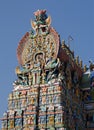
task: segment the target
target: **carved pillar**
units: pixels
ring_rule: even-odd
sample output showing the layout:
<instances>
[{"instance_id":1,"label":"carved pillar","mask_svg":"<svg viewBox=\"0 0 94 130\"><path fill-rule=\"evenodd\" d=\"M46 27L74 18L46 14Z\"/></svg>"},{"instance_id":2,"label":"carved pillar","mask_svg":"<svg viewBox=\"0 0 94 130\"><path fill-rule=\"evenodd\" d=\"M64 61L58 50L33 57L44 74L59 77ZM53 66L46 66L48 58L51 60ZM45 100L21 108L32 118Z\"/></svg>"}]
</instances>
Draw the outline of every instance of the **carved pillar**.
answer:
<instances>
[{"instance_id":1,"label":"carved pillar","mask_svg":"<svg viewBox=\"0 0 94 130\"><path fill-rule=\"evenodd\" d=\"M40 79L41 69L39 69L37 73L37 75L36 79L37 77L36 82L38 84L40 84Z\"/></svg>"},{"instance_id":2,"label":"carved pillar","mask_svg":"<svg viewBox=\"0 0 94 130\"><path fill-rule=\"evenodd\" d=\"M35 72L33 70L32 75L33 78L32 83L34 86L35 82Z\"/></svg>"},{"instance_id":3,"label":"carved pillar","mask_svg":"<svg viewBox=\"0 0 94 130\"><path fill-rule=\"evenodd\" d=\"M30 71L29 76L29 85L32 85L32 77L33 79L32 74Z\"/></svg>"}]
</instances>

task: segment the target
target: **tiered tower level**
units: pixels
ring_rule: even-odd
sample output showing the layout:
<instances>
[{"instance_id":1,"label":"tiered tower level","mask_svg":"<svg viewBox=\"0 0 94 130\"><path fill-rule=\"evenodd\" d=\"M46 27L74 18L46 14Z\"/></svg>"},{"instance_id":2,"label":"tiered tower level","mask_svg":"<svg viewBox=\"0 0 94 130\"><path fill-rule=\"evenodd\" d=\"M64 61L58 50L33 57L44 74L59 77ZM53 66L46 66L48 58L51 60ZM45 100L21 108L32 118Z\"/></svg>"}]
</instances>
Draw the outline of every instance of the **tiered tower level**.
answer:
<instances>
[{"instance_id":1,"label":"tiered tower level","mask_svg":"<svg viewBox=\"0 0 94 130\"><path fill-rule=\"evenodd\" d=\"M13 84L13 89L8 98L8 110L4 114L2 120L2 130L66 130L72 130L76 129L83 130L84 125L83 120L83 116L82 91L80 87L80 80L82 76L83 71L82 70L82 61L79 62L79 57L74 58L74 54L65 43L64 41L60 42L60 38L58 34L55 29L51 27L51 17L46 15L46 10L39 10L34 13L35 17L35 21L31 21L31 23L33 30L26 33L20 41L17 50L17 56L20 66L16 67L15 71L17 75L17 80Z\"/></svg>"}]
</instances>

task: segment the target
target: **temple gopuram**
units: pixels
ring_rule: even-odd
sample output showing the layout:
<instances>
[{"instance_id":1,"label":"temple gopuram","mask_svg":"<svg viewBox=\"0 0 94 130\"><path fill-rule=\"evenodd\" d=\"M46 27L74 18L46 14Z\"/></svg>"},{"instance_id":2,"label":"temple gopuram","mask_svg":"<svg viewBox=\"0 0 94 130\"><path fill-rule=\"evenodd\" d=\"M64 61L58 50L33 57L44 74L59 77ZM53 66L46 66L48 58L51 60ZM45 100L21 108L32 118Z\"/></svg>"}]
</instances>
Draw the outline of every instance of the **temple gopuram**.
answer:
<instances>
[{"instance_id":1,"label":"temple gopuram","mask_svg":"<svg viewBox=\"0 0 94 130\"><path fill-rule=\"evenodd\" d=\"M53 27L51 27L51 17L46 15L46 10L38 10L34 13L35 17L34 21L31 21L32 30L24 35L20 41L18 45L17 52L17 58L20 65L16 67L15 71L17 78L13 83L13 89L8 97L8 108L1 119L2 123L2 127L1 130L94 130L94 65L91 61L89 67L82 65L82 61L80 61L78 56L76 57L74 56L74 52L70 50L70 49L63 39L61 43L59 35Z\"/></svg>"}]
</instances>

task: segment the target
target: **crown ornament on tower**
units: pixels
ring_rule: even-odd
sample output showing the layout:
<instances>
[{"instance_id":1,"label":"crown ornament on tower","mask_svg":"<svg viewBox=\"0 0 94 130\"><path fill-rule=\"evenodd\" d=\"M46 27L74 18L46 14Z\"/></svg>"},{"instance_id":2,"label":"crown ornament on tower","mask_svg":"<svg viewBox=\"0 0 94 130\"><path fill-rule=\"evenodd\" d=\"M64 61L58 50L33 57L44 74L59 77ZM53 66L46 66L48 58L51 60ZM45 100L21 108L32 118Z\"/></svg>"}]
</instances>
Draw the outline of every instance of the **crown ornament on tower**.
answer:
<instances>
[{"instance_id":1,"label":"crown ornament on tower","mask_svg":"<svg viewBox=\"0 0 94 130\"><path fill-rule=\"evenodd\" d=\"M44 15L46 14L46 10L38 10L35 12L34 13L35 16Z\"/></svg>"},{"instance_id":2,"label":"crown ornament on tower","mask_svg":"<svg viewBox=\"0 0 94 130\"><path fill-rule=\"evenodd\" d=\"M48 16L47 17L46 10L37 10L35 13L34 11L35 19L33 22L31 19L31 25L34 30L35 30L36 34L46 34L50 31L48 31L51 23L51 18L52 17Z\"/></svg>"}]
</instances>

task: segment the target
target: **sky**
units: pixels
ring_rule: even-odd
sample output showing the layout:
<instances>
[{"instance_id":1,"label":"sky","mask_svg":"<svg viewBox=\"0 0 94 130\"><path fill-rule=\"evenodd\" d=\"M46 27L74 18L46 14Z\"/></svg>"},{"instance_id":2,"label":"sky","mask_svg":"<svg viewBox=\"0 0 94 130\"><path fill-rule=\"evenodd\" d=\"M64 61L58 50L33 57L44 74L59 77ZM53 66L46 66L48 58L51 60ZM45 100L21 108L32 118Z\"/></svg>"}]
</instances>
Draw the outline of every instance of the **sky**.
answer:
<instances>
[{"instance_id":1,"label":"sky","mask_svg":"<svg viewBox=\"0 0 94 130\"><path fill-rule=\"evenodd\" d=\"M51 16L52 20L51 26L54 27L60 36L60 41L65 40L67 44L68 42L68 37L71 35L73 39L69 44L71 49L75 51L75 56L79 55L80 59L82 59L83 63L89 65L89 60L90 60L94 61L94 9L94 0L14 0L16 1L10 0L0 0L0 60L0 111L0 117L2 117L4 112L7 111L8 97L9 93L11 93L13 89L12 83L17 79L15 72L15 68L19 65L16 55L16 52L18 44L20 40L26 32L31 31L31 27L30 20L35 18L33 14L36 10L41 9L45 9L47 10L47 14ZM0 127L1 129L1 124Z\"/></svg>"}]
</instances>

